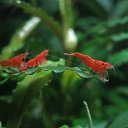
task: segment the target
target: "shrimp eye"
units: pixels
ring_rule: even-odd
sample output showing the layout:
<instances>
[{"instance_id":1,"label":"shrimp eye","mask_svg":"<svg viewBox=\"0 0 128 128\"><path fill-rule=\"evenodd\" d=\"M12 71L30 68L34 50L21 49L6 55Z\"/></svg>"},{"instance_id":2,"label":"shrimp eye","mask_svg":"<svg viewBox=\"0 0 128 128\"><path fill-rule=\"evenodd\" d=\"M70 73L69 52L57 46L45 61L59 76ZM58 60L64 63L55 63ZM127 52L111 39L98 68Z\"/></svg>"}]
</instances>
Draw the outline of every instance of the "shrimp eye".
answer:
<instances>
[{"instance_id":1,"label":"shrimp eye","mask_svg":"<svg viewBox=\"0 0 128 128\"><path fill-rule=\"evenodd\" d=\"M104 63L101 64L104 65Z\"/></svg>"}]
</instances>

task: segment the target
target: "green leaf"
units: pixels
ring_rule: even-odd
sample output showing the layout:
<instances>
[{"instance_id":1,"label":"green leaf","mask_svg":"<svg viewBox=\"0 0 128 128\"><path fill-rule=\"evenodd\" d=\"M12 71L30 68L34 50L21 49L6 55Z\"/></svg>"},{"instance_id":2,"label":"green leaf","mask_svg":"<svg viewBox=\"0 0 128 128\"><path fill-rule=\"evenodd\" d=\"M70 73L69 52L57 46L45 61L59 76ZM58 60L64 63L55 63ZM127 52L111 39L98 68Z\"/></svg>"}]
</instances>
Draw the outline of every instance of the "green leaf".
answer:
<instances>
[{"instance_id":1,"label":"green leaf","mask_svg":"<svg viewBox=\"0 0 128 128\"><path fill-rule=\"evenodd\" d=\"M90 78L91 76L90 72L86 71L84 70L86 69L81 69L77 67L72 68L70 69L72 70L79 76L83 78Z\"/></svg>"},{"instance_id":2,"label":"green leaf","mask_svg":"<svg viewBox=\"0 0 128 128\"><path fill-rule=\"evenodd\" d=\"M8 72L6 73L12 74L19 75L20 73L18 69L13 67L3 67L3 71Z\"/></svg>"},{"instance_id":3,"label":"green leaf","mask_svg":"<svg viewBox=\"0 0 128 128\"><path fill-rule=\"evenodd\" d=\"M109 15L108 14L107 12L97 1L93 0L83 0L85 1L81 1L81 2L90 8L94 13L100 17L105 18Z\"/></svg>"},{"instance_id":4,"label":"green leaf","mask_svg":"<svg viewBox=\"0 0 128 128\"><path fill-rule=\"evenodd\" d=\"M56 67L54 67L53 71L56 73L61 73L70 68L67 67L59 66Z\"/></svg>"},{"instance_id":5,"label":"green leaf","mask_svg":"<svg viewBox=\"0 0 128 128\"><path fill-rule=\"evenodd\" d=\"M67 93L67 90L73 90L74 87L77 86L78 81L81 79L78 75L76 75L74 71L70 70L66 70L63 74L61 78L61 82L62 90L63 93Z\"/></svg>"},{"instance_id":6,"label":"green leaf","mask_svg":"<svg viewBox=\"0 0 128 128\"><path fill-rule=\"evenodd\" d=\"M46 65L42 67L42 69L47 71L51 70L56 73L62 73L66 70L70 70L74 71L77 75L83 78L90 78L91 76L91 74L87 71L83 70L85 69L81 69L78 67L72 67L60 66L56 66Z\"/></svg>"},{"instance_id":7,"label":"green leaf","mask_svg":"<svg viewBox=\"0 0 128 128\"><path fill-rule=\"evenodd\" d=\"M62 73L67 70L73 71L75 73L80 77L85 78L90 78L94 76L89 72L84 69L80 69L79 67L70 67L64 66L64 62L65 63L61 58L60 60L56 62L48 61L46 65L41 65L37 67L29 68L21 72L16 68L3 68L3 72L4 71L9 74L11 74L11 78L16 79L20 78L24 78L25 76L33 74L38 72L47 71L52 71L56 73Z\"/></svg>"},{"instance_id":8,"label":"green leaf","mask_svg":"<svg viewBox=\"0 0 128 128\"><path fill-rule=\"evenodd\" d=\"M111 9L113 5L113 1L109 0L97 0L97 1L102 7L103 8L108 12L111 13Z\"/></svg>"},{"instance_id":9,"label":"green leaf","mask_svg":"<svg viewBox=\"0 0 128 128\"><path fill-rule=\"evenodd\" d=\"M109 27L113 27L118 25L122 25L128 23L128 16L126 16L122 18L116 18L112 20L109 20L107 24Z\"/></svg>"},{"instance_id":10,"label":"green leaf","mask_svg":"<svg viewBox=\"0 0 128 128\"><path fill-rule=\"evenodd\" d=\"M24 114L32 100L35 98L43 86L48 83L48 81L51 76L52 71L59 73L67 69L63 66L60 65L64 65L64 61L60 60L56 62L48 61L48 63L53 65L54 66L45 65L41 65L38 67L31 68L26 70L22 72L8 72L8 69L7 72L10 73L11 73L11 78L15 79L18 78L23 77L24 79L17 83L17 87L13 92L13 99L11 104L12 110L8 120L7 123L7 128L10 128L19 127L21 121Z\"/></svg>"},{"instance_id":11,"label":"green leaf","mask_svg":"<svg viewBox=\"0 0 128 128\"><path fill-rule=\"evenodd\" d=\"M68 125L64 125L60 127L58 128L69 128Z\"/></svg>"},{"instance_id":12,"label":"green leaf","mask_svg":"<svg viewBox=\"0 0 128 128\"><path fill-rule=\"evenodd\" d=\"M61 25L60 27L59 23L52 19L54 18L51 17L47 15L49 14L45 14L47 13L42 9L34 7L27 3L23 2L19 0L14 3L17 7L21 8L26 12L32 15L39 17L47 26L47 27L51 29L51 31L55 32L53 33L57 35L57 37L61 39L62 40L63 35L62 34Z\"/></svg>"},{"instance_id":13,"label":"green leaf","mask_svg":"<svg viewBox=\"0 0 128 128\"><path fill-rule=\"evenodd\" d=\"M6 78L0 81L0 86L8 81L9 77Z\"/></svg>"},{"instance_id":14,"label":"green leaf","mask_svg":"<svg viewBox=\"0 0 128 128\"><path fill-rule=\"evenodd\" d=\"M8 103L11 103L13 98L12 99L12 95L8 95L4 96L0 96L0 100Z\"/></svg>"},{"instance_id":15,"label":"green leaf","mask_svg":"<svg viewBox=\"0 0 128 128\"><path fill-rule=\"evenodd\" d=\"M128 126L128 112L124 112L126 113L123 113L117 117L117 119L111 124L110 124L108 128L127 128Z\"/></svg>"},{"instance_id":16,"label":"green leaf","mask_svg":"<svg viewBox=\"0 0 128 128\"><path fill-rule=\"evenodd\" d=\"M92 74L84 69L80 69L79 67L69 67L63 66L57 65L59 66L55 65L57 66L47 65L43 65L45 66L42 66L30 68L26 70L21 72L17 70L16 69L16 73L14 69L13 71L12 68L7 69L5 68L7 70L3 70L5 71L10 74L11 74L11 78L15 78L16 76L20 78L20 77L24 77L28 75L30 75L37 72L48 71L52 71L56 73L62 73L67 70L70 70L77 74L79 77L86 78L91 78L92 76Z\"/></svg>"},{"instance_id":17,"label":"green leaf","mask_svg":"<svg viewBox=\"0 0 128 128\"><path fill-rule=\"evenodd\" d=\"M117 1L117 3L114 8L112 12L111 11L111 16L114 17L120 17L125 15L123 14L127 14L128 2L127 0L122 0L124 1Z\"/></svg>"},{"instance_id":18,"label":"green leaf","mask_svg":"<svg viewBox=\"0 0 128 128\"><path fill-rule=\"evenodd\" d=\"M32 74L40 69L37 67L33 67L35 68L30 68L24 71L24 73L28 75Z\"/></svg>"},{"instance_id":19,"label":"green leaf","mask_svg":"<svg viewBox=\"0 0 128 128\"><path fill-rule=\"evenodd\" d=\"M126 63L128 62L128 49L124 50L123 50L117 53L115 53L115 54L110 56L108 61L110 61L108 62L114 65L120 66L121 64Z\"/></svg>"},{"instance_id":20,"label":"green leaf","mask_svg":"<svg viewBox=\"0 0 128 128\"><path fill-rule=\"evenodd\" d=\"M118 92L124 95L128 96L128 86L124 87L123 85L121 86L116 89L117 91Z\"/></svg>"},{"instance_id":21,"label":"green leaf","mask_svg":"<svg viewBox=\"0 0 128 128\"><path fill-rule=\"evenodd\" d=\"M37 72L31 75L27 75L22 81L17 83L17 88L14 90L13 95L12 105L11 107L13 108L9 117L9 119L8 119L6 128L15 128L19 127L20 123L22 119L23 115L27 109L32 100L35 98L40 91L43 86L47 83L51 75L51 73L49 70L48 72L40 71L41 72Z\"/></svg>"},{"instance_id":22,"label":"green leaf","mask_svg":"<svg viewBox=\"0 0 128 128\"><path fill-rule=\"evenodd\" d=\"M111 38L113 41L117 42L128 39L128 33L126 33L122 32L122 33L112 35Z\"/></svg>"},{"instance_id":23,"label":"green leaf","mask_svg":"<svg viewBox=\"0 0 128 128\"><path fill-rule=\"evenodd\" d=\"M58 66L46 65L47 66L43 66L42 69L46 71L52 70L53 72L57 73L61 73L65 71L68 67L62 66Z\"/></svg>"}]
</instances>

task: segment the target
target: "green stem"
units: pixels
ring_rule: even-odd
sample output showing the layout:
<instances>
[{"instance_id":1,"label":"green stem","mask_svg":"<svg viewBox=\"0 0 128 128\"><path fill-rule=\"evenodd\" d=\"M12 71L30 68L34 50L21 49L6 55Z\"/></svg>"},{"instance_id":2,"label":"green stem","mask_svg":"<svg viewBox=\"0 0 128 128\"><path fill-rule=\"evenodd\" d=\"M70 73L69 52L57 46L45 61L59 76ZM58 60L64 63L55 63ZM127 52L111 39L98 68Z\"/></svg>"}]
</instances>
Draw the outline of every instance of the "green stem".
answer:
<instances>
[{"instance_id":1,"label":"green stem","mask_svg":"<svg viewBox=\"0 0 128 128\"><path fill-rule=\"evenodd\" d=\"M17 1L13 3L15 4L13 5L15 5L20 8L21 8L26 12L30 14L34 15L38 17L40 17L40 18L46 25L48 27L55 33L60 40L62 40L62 36L63 38L62 33L62 32L60 24L54 20L53 19L52 17L48 16L44 10L39 8L34 7L27 3L21 1Z\"/></svg>"},{"instance_id":2,"label":"green stem","mask_svg":"<svg viewBox=\"0 0 128 128\"><path fill-rule=\"evenodd\" d=\"M88 105L86 101L84 101L84 104L86 109L89 122L89 128L93 128L92 120L91 115L89 110Z\"/></svg>"},{"instance_id":3,"label":"green stem","mask_svg":"<svg viewBox=\"0 0 128 128\"><path fill-rule=\"evenodd\" d=\"M68 30L70 28L73 26L73 22L74 16L73 18L72 4L71 0L59 0L59 4L60 12L62 18L63 30L63 34L62 32L63 36L63 39L64 45L67 43L65 41Z\"/></svg>"},{"instance_id":4,"label":"green stem","mask_svg":"<svg viewBox=\"0 0 128 128\"><path fill-rule=\"evenodd\" d=\"M60 11L63 23L63 28L64 32L67 32L68 28L72 27L73 25L74 16L73 15L72 3L71 0L59 0L59 3Z\"/></svg>"}]
</instances>

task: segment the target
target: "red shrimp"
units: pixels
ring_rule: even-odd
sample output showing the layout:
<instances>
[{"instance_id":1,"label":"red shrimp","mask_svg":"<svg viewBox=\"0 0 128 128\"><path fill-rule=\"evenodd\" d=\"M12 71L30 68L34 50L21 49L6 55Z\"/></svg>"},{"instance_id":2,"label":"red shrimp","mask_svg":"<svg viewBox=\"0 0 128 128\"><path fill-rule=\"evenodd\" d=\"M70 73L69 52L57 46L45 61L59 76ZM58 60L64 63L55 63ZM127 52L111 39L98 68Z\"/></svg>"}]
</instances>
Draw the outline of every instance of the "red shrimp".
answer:
<instances>
[{"instance_id":1,"label":"red shrimp","mask_svg":"<svg viewBox=\"0 0 128 128\"><path fill-rule=\"evenodd\" d=\"M46 56L48 52L48 50L45 50L39 54L35 57L22 64L18 69L21 71L22 71L28 68L35 67L41 64L45 64L46 62Z\"/></svg>"},{"instance_id":2,"label":"red shrimp","mask_svg":"<svg viewBox=\"0 0 128 128\"><path fill-rule=\"evenodd\" d=\"M27 52L23 53L12 58L5 60L0 61L0 66L5 67L18 67L22 64L23 60L23 59L30 53Z\"/></svg>"},{"instance_id":3,"label":"red shrimp","mask_svg":"<svg viewBox=\"0 0 128 128\"><path fill-rule=\"evenodd\" d=\"M92 58L87 55L82 54L78 52L76 52L74 53L69 54L65 53L65 55L77 56L76 57L78 58L84 63L93 71L96 73L100 74L101 80L104 80L102 81L107 82L107 79L105 77L109 74L105 71L110 68L114 68L112 65L106 62L98 60L96 60Z\"/></svg>"}]
</instances>

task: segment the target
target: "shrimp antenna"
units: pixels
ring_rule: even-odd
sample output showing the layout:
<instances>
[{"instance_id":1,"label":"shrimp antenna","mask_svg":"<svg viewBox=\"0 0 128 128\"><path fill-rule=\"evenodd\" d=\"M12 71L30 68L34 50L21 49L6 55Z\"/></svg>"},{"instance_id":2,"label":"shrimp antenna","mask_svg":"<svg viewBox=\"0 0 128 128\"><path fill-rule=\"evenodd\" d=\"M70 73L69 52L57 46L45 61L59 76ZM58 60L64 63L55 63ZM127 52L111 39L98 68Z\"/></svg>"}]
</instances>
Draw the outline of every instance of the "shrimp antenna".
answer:
<instances>
[{"instance_id":1,"label":"shrimp antenna","mask_svg":"<svg viewBox=\"0 0 128 128\"><path fill-rule=\"evenodd\" d=\"M121 71L115 66L112 67L112 68L114 71L115 73L116 69L118 71Z\"/></svg>"},{"instance_id":2,"label":"shrimp antenna","mask_svg":"<svg viewBox=\"0 0 128 128\"><path fill-rule=\"evenodd\" d=\"M115 73L115 66L112 66L111 70L112 68Z\"/></svg>"}]
</instances>

